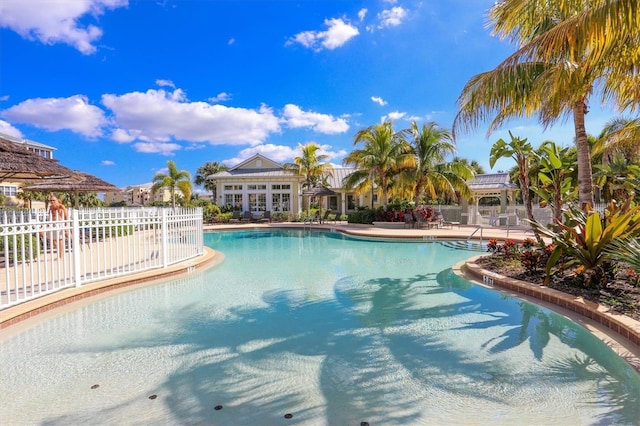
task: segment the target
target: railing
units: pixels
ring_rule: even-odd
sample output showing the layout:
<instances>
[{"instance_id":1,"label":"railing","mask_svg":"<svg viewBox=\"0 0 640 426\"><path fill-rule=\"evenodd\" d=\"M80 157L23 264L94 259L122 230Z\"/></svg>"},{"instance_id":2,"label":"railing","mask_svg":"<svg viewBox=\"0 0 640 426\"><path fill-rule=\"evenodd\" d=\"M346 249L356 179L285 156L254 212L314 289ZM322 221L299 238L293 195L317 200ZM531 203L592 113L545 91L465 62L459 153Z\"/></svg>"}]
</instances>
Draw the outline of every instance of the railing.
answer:
<instances>
[{"instance_id":1,"label":"railing","mask_svg":"<svg viewBox=\"0 0 640 426\"><path fill-rule=\"evenodd\" d=\"M204 251L202 209L118 208L102 209L69 209L69 218L65 220L54 220L45 210L30 210L10 212L0 212L0 310L70 287L78 287L92 282L169 266L201 255Z\"/></svg>"}]
</instances>

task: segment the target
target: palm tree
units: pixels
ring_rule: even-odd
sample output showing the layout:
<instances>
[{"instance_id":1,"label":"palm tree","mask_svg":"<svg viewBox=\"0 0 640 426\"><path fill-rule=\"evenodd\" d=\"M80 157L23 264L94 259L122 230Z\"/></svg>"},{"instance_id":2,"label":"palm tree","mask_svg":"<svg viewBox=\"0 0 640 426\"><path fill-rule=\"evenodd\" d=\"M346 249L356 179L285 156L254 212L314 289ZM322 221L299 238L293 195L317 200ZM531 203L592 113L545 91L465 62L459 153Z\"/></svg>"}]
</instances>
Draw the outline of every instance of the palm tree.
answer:
<instances>
[{"instance_id":1,"label":"palm tree","mask_svg":"<svg viewBox=\"0 0 640 426\"><path fill-rule=\"evenodd\" d=\"M599 185L603 188L604 192L605 201L609 202L613 200L622 201L635 196L640 183L640 165L632 160L622 155L616 155L609 160L606 164L596 165L594 175Z\"/></svg>"},{"instance_id":2,"label":"palm tree","mask_svg":"<svg viewBox=\"0 0 640 426\"><path fill-rule=\"evenodd\" d=\"M572 147L561 148L552 141L546 141L537 149L535 167L536 184L532 185L532 190L546 203L550 204L553 212L554 221L558 222L562 220L562 209L565 202L572 201L575 197L575 182L576 178L575 173L577 163L576 148Z\"/></svg>"},{"instance_id":3,"label":"palm tree","mask_svg":"<svg viewBox=\"0 0 640 426\"><path fill-rule=\"evenodd\" d=\"M160 188L165 188L169 189L171 194L172 208L175 209L176 203L176 190L180 191L187 202L189 201L192 193L191 176L189 172L185 170L178 170L174 161L167 161L168 175L161 172L156 173L153 178L151 192L155 194Z\"/></svg>"},{"instance_id":4,"label":"palm tree","mask_svg":"<svg viewBox=\"0 0 640 426\"><path fill-rule=\"evenodd\" d=\"M585 124L585 116L588 111L588 99L597 83L604 85L603 100L616 100L621 105L629 104L620 94L628 94L638 88L629 86L637 76L638 70L629 59L622 60L622 66L614 61L631 53L625 45L636 46L640 31L640 20L636 2L632 0L602 0L589 2L562 0L540 2L536 0L503 0L490 9L490 19L494 26L493 34L513 40L521 45L516 52L491 71L476 75L468 82L458 100L460 110L454 121L454 130L469 130L490 116L495 115L488 129L489 135L509 118L536 116L545 128L570 115L573 117L578 164L579 201L583 208L594 201L592 176L591 155ZM614 31L621 40L611 41L617 37L611 35L612 21L624 23ZM636 92L634 99L638 102L640 97Z\"/></svg>"},{"instance_id":5,"label":"palm tree","mask_svg":"<svg viewBox=\"0 0 640 426\"><path fill-rule=\"evenodd\" d=\"M426 193L432 199L437 199L439 194L456 200L456 191L469 195L469 191L465 181L473 177L473 170L469 165L462 162L446 162L446 156L455 154L456 148L449 130L438 127L436 123L432 122L423 125L421 130L414 120L411 124L410 130L413 137L412 147L415 161L413 167L405 170L402 175L402 180L410 184L413 200L417 206L420 202L420 198Z\"/></svg>"},{"instance_id":6,"label":"palm tree","mask_svg":"<svg viewBox=\"0 0 640 426\"><path fill-rule=\"evenodd\" d=\"M320 146L312 142L305 145L298 144L301 155L293 158L293 163L287 163L283 165L283 169L291 171L300 176L305 177L302 185L303 189L307 189L312 188L326 182L326 178L333 175L333 169L331 165L325 162L329 160L329 156L325 154L319 154Z\"/></svg>"},{"instance_id":7,"label":"palm tree","mask_svg":"<svg viewBox=\"0 0 640 426\"><path fill-rule=\"evenodd\" d=\"M514 136L509 130L511 139L508 143L502 139L495 142L491 149L490 160L490 167L493 167L499 158L511 158L515 161L518 168L518 179L527 216L530 222L534 221L533 211L530 190L531 186L530 181L530 162L534 160L536 154L530 143L525 139ZM542 240L536 232L536 237L539 242Z\"/></svg>"},{"instance_id":8,"label":"palm tree","mask_svg":"<svg viewBox=\"0 0 640 426\"><path fill-rule=\"evenodd\" d=\"M217 190L216 181L208 177L212 175L222 171L228 170L227 166L223 165L216 161L212 162L207 162L198 168L194 177L194 184L203 186L205 190L210 191L212 195L212 201L216 204L217 196Z\"/></svg>"},{"instance_id":9,"label":"palm tree","mask_svg":"<svg viewBox=\"0 0 640 426\"><path fill-rule=\"evenodd\" d=\"M344 166L352 165L357 169L348 176L343 183L347 189L352 189L359 193L372 189L376 184L381 194L381 199L385 211L388 205L388 194L394 183L394 179L404 170L415 165L411 146L404 138L405 131L395 132L391 120L365 128L357 132L354 139L354 145L363 144L362 149L356 149L347 155L343 161Z\"/></svg>"}]
</instances>

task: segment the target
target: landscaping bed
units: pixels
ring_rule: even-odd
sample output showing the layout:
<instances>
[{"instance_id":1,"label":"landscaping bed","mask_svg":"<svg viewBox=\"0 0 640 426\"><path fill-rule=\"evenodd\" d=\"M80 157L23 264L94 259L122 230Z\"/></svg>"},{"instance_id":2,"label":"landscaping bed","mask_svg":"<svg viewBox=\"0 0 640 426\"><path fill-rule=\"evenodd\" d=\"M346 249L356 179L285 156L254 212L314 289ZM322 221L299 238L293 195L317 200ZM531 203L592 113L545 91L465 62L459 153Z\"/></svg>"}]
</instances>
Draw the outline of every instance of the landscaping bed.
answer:
<instances>
[{"instance_id":1,"label":"landscaping bed","mask_svg":"<svg viewBox=\"0 0 640 426\"><path fill-rule=\"evenodd\" d=\"M609 280L606 285L597 289L589 288L584 285L580 275L575 269L569 270L553 275L547 286L553 289L589 300L608 307L614 312L625 315L636 320L640 321L640 287L637 275L622 263L617 265L614 279ZM518 259L508 259L501 256L487 255L476 259L475 263L484 269L515 279L541 285L544 284L545 272L541 271L531 272L524 268Z\"/></svg>"}]
</instances>

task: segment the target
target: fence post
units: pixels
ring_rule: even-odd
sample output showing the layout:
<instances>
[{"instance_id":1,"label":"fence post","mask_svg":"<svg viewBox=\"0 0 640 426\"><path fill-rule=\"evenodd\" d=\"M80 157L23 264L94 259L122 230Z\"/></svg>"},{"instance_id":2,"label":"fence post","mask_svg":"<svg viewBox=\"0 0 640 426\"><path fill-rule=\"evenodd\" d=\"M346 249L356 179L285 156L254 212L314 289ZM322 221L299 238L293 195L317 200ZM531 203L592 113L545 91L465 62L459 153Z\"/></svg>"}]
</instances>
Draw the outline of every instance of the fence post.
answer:
<instances>
[{"instance_id":1,"label":"fence post","mask_svg":"<svg viewBox=\"0 0 640 426\"><path fill-rule=\"evenodd\" d=\"M161 208L162 215L161 228L161 233L162 237L161 240L162 260L162 264L163 268L168 268L168 241L169 237L168 222L167 215L168 217L168 208Z\"/></svg>"},{"instance_id":2,"label":"fence post","mask_svg":"<svg viewBox=\"0 0 640 426\"><path fill-rule=\"evenodd\" d=\"M75 284L76 287L80 287L82 285L81 274L81 254L79 232L80 232L79 219L79 213L77 209L70 209L72 221L71 222L71 236L72 240L71 243L73 258L73 272Z\"/></svg>"}]
</instances>

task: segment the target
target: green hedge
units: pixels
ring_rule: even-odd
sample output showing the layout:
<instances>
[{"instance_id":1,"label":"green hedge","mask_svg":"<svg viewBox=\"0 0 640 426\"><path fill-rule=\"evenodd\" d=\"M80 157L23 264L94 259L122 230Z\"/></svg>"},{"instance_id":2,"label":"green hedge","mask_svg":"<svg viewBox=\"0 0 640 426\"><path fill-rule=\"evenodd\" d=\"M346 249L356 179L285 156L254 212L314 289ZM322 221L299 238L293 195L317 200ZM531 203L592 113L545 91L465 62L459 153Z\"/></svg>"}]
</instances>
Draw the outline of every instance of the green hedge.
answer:
<instances>
[{"instance_id":1,"label":"green hedge","mask_svg":"<svg viewBox=\"0 0 640 426\"><path fill-rule=\"evenodd\" d=\"M6 243L8 246L8 256L9 258L4 261L12 262L16 261L31 260L37 256L38 244L37 237L34 235L28 235L22 234L15 236L15 245L14 243L14 236L0 237L0 255L5 253ZM16 259L14 256L14 252L17 257ZM23 248L24 250L24 258L23 255Z\"/></svg>"}]
</instances>

